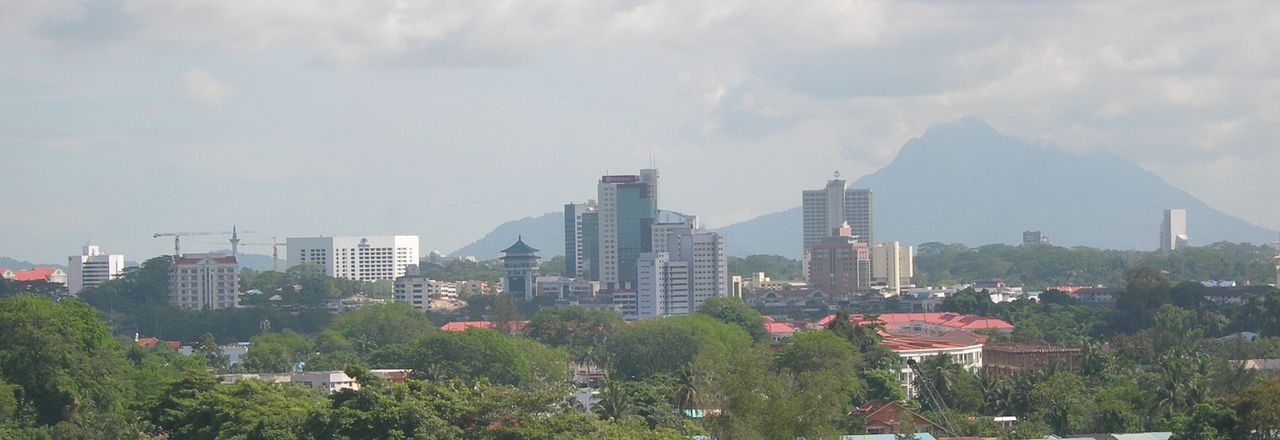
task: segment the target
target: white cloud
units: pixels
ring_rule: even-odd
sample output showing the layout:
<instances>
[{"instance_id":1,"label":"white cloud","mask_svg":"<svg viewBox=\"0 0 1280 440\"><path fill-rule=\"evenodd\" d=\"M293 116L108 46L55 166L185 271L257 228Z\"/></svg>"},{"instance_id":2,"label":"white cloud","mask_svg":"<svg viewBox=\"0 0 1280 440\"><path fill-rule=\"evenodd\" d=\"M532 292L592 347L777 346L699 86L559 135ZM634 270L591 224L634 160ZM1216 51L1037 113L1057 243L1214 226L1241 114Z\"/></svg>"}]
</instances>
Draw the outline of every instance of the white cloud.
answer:
<instances>
[{"instance_id":1,"label":"white cloud","mask_svg":"<svg viewBox=\"0 0 1280 440\"><path fill-rule=\"evenodd\" d=\"M199 68L192 68L181 77L182 88L187 101L194 105L209 108L219 107L229 98L236 94L232 87L216 78L206 70Z\"/></svg>"}]
</instances>

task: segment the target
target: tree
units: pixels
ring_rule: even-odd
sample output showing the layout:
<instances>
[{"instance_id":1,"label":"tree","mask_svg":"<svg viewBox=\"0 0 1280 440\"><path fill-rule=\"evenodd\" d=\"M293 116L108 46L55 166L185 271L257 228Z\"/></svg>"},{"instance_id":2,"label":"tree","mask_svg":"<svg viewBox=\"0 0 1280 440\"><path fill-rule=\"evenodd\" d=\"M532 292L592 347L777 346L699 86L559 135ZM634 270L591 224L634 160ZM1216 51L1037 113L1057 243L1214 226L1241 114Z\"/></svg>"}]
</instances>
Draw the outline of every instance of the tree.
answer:
<instances>
[{"instance_id":1,"label":"tree","mask_svg":"<svg viewBox=\"0 0 1280 440\"><path fill-rule=\"evenodd\" d=\"M765 319L757 312L740 299L728 297L716 297L707 300L697 308L696 313L706 315L726 323L738 326L751 336L755 342L765 341L769 336L764 326Z\"/></svg>"},{"instance_id":2,"label":"tree","mask_svg":"<svg viewBox=\"0 0 1280 440\"><path fill-rule=\"evenodd\" d=\"M1116 296L1116 307L1121 313L1120 329L1131 332L1147 327L1151 321L1151 315L1161 305L1169 303L1169 283L1160 270L1150 267L1138 267L1127 272L1125 290Z\"/></svg>"},{"instance_id":3,"label":"tree","mask_svg":"<svg viewBox=\"0 0 1280 440\"><path fill-rule=\"evenodd\" d=\"M218 385L216 379L210 376L190 376L173 384L151 408L149 420L172 438L199 440L230 439L292 439L300 437L302 424L298 422L322 407L324 400L304 387L281 386L254 380L242 380L230 385Z\"/></svg>"},{"instance_id":4,"label":"tree","mask_svg":"<svg viewBox=\"0 0 1280 440\"><path fill-rule=\"evenodd\" d=\"M121 409L128 389L124 379L126 366L121 348L110 335L106 326L99 322L97 311L83 302L72 299L56 302L49 299L30 295L18 295L0 301L0 351L0 369L6 382L20 388L20 400L29 404L37 424L50 425L66 421L73 422L92 413L110 413Z\"/></svg>"},{"instance_id":5,"label":"tree","mask_svg":"<svg viewBox=\"0 0 1280 440\"><path fill-rule=\"evenodd\" d=\"M1087 411L1084 393L1084 382L1082 378L1069 372L1058 372L1032 388L1028 397L1032 409L1032 418L1047 425L1053 432L1061 435L1086 431L1084 415Z\"/></svg>"},{"instance_id":6,"label":"tree","mask_svg":"<svg viewBox=\"0 0 1280 440\"><path fill-rule=\"evenodd\" d=\"M304 362L312 351L313 344L310 339L291 330L286 329L280 332L268 333L253 337L244 361L245 367L251 371L271 373L279 373L291 371L297 363Z\"/></svg>"},{"instance_id":7,"label":"tree","mask_svg":"<svg viewBox=\"0 0 1280 440\"><path fill-rule=\"evenodd\" d=\"M221 347L217 342L211 333L206 332L193 346L194 351L201 354L205 358L208 365L213 368L218 369L225 369L228 365L229 359L223 352Z\"/></svg>"},{"instance_id":8,"label":"tree","mask_svg":"<svg viewBox=\"0 0 1280 440\"><path fill-rule=\"evenodd\" d=\"M1273 439L1280 435L1280 381L1268 381L1247 388L1238 396L1231 401L1236 413L1236 422L1232 438L1241 439Z\"/></svg>"},{"instance_id":9,"label":"tree","mask_svg":"<svg viewBox=\"0 0 1280 440\"><path fill-rule=\"evenodd\" d=\"M620 328L608 344L608 358L612 374L631 379L643 379L656 374L674 374L694 360L701 353L713 351L747 350L751 344L750 338L741 328L724 323L704 315L693 315L651 320L640 320Z\"/></svg>"},{"instance_id":10,"label":"tree","mask_svg":"<svg viewBox=\"0 0 1280 440\"><path fill-rule=\"evenodd\" d=\"M326 336L325 343L343 345L344 341L352 346L359 355L364 356L382 347L393 344L413 342L433 331L437 330L424 314L414 309L407 303L390 303L366 306L337 315L327 329L338 334Z\"/></svg>"},{"instance_id":11,"label":"tree","mask_svg":"<svg viewBox=\"0 0 1280 440\"><path fill-rule=\"evenodd\" d=\"M608 339L624 321L621 315L614 311L598 310L590 310L579 307L546 308L533 316L524 330L528 336L542 343L568 350L576 362L583 363L589 362L598 363L603 360L598 358L603 354Z\"/></svg>"},{"instance_id":12,"label":"tree","mask_svg":"<svg viewBox=\"0 0 1280 440\"><path fill-rule=\"evenodd\" d=\"M471 328L461 332L432 332L412 345L409 354L408 365L401 365L427 374L431 380L456 379L472 381L484 378L494 383L518 386L530 384L533 380L531 368L515 339L490 329Z\"/></svg>"}]
</instances>

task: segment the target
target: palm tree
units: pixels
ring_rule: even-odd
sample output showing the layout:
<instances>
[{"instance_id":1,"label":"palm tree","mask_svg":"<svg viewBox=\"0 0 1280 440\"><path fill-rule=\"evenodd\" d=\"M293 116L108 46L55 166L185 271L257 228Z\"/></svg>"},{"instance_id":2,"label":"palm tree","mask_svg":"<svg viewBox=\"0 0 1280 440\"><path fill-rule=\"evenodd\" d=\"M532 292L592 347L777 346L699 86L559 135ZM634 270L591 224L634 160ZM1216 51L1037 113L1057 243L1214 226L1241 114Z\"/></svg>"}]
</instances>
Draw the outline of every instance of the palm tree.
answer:
<instances>
[{"instance_id":1,"label":"palm tree","mask_svg":"<svg viewBox=\"0 0 1280 440\"><path fill-rule=\"evenodd\" d=\"M699 393L698 379L691 366L686 366L678 371L674 379L674 402L678 410L685 410L698 409L702 399Z\"/></svg>"},{"instance_id":2,"label":"palm tree","mask_svg":"<svg viewBox=\"0 0 1280 440\"><path fill-rule=\"evenodd\" d=\"M1011 412L1014 398L1013 387L1008 377L990 373L986 370L980 370L977 375L978 380L978 384L982 393L984 403L982 408L989 415L1005 415Z\"/></svg>"},{"instance_id":3,"label":"palm tree","mask_svg":"<svg viewBox=\"0 0 1280 440\"><path fill-rule=\"evenodd\" d=\"M605 384L600 393L600 400L593 405L593 411L603 419L616 419L632 413L633 411L630 393L621 382L613 380L608 380Z\"/></svg>"}]
</instances>

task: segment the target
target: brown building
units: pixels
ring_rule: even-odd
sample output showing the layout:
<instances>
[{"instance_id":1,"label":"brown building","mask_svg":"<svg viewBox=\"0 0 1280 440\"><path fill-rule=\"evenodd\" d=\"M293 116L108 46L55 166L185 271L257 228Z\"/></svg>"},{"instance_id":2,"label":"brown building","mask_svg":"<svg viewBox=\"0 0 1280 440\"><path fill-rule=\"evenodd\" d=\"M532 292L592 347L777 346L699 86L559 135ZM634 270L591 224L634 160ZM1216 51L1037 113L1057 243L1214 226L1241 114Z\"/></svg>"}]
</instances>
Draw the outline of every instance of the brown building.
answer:
<instances>
[{"instance_id":1,"label":"brown building","mask_svg":"<svg viewBox=\"0 0 1280 440\"><path fill-rule=\"evenodd\" d=\"M1080 348L1060 346L1032 344L990 344L983 347L983 366L989 371L1004 374L1010 374L1025 370L1038 370L1047 369L1051 365L1056 365L1061 368L1071 371L1079 371L1082 367L1084 359Z\"/></svg>"},{"instance_id":2,"label":"brown building","mask_svg":"<svg viewBox=\"0 0 1280 440\"><path fill-rule=\"evenodd\" d=\"M848 223L844 223L841 227L833 229L831 236L824 238L822 242L812 245L809 250L809 274L808 287L835 295L842 296L869 289L871 285L871 262L869 246L854 236Z\"/></svg>"}]
</instances>

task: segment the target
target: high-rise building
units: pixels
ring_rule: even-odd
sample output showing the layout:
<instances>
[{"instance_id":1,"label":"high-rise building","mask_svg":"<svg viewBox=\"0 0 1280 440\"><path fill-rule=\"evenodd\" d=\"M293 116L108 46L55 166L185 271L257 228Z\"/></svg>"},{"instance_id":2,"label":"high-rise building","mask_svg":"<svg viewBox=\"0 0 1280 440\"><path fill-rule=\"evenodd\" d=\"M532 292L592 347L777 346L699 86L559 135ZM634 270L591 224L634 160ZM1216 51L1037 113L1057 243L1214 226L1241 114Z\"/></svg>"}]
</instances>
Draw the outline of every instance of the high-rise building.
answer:
<instances>
[{"instance_id":1,"label":"high-rise building","mask_svg":"<svg viewBox=\"0 0 1280 440\"><path fill-rule=\"evenodd\" d=\"M599 280L599 218L598 207L595 200L590 200L586 203L578 204L571 203L564 206L565 224L565 265L564 276L570 278L585 278L591 280Z\"/></svg>"},{"instance_id":2,"label":"high-rise building","mask_svg":"<svg viewBox=\"0 0 1280 440\"><path fill-rule=\"evenodd\" d=\"M693 232L669 235L665 252L650 252L642 254L638 262L638 279L636 293L636 317L682 315L689 314L711 297L730 296L730 285L723 236L716 233Z\"/></svg>"},{"instance_id":3,"label":"high-rise building","mask_svg":"<svg viewBox=\"0 0 1280 440\"><path fill-rule=\"evenodd\" d=\"M859 242L869 244L874 243L874 219L871 189L851 189L846 187L846 181L837 178L827 182L826 188L817 190L806 190L802 192L803 238L804 252L807 256L809 247L819 243L829 236L831 231L847 223Z\"/></svg>"},{"instance_id":4,"label":"high-rise building","mask_svg":"<svg viewBox=\"0 0 1280 440\"><path fill-rule=\"evenodd\" d=\"M81 255L68 256L68 293L75 294L86 288L96 287L102 283L119 277L124 267L124 255L103 254L99 246L90 244L83 247Z\"/></svg>"},{"instance_id":5,"label":"high-rise building","mask_svg":"<svg viewBox=\"0 0 1280 440\"><path fill-rule=\"evenodd\" d=\"M636 264L641 253L652 251L652 226L657 215L657 186L658 174L656 169L641 170L640 175L608 175L601 178L598 183L599 236L598 240L600 264L599 279L606 290L633 289L636 281Z\"/></svg>"},{"instance_id":6,"label":"high-rise building","mask_svg":"<svg viewBox=\"0 0 1280 440\"><path fill-rule=\"evenodd\" d=\"M1171 251L1180 249L1188 245L1189 239L1187 232L1187 218L1185 209L1165 209L1162 223L1160 227L1160 250L1165 251Z\"/></svg>"},{"instance_id":7,"label":"high-rise building","mask_svg":"<svg viewBox=\"0 0 1280 440\"><path fill-rule=\"evenodd\" d=\"M298 237L288 238L286 243L288 250L287 266L291 267L305 263L313 263L323 267L327 276L367 281L392 280L405 275L407 266L419 264L419 237L415 235L394 235L390 236L345 236L323 237Z\"/></svg>"},{"instance_id":8,"label":"high-rise building","mask_svg":"<svg viewBox=\"0 0 1280 440\"><path fill-rule=\"evenodd\" d=\"M1024 246L1029 245L1045 245L1049 244L1049 237L1038 230L1033 231L1024 231L1023 236L1022 243Z\"/></svg>"},{"instance_id":9,"label":"high-rise building","mask_svg":"<svg viewBox=\"0 0 1280 440\"><path fill-rule=\"evenodd\" d=\"M538 262L538 250L524 243L521 236L513 245L503 250L500 258L503 263L503 286L506 294L521 297L529 301L537 294Z\"/></svg>"},{"instance_id":10,"label":"high-rise building","mask_svg":"<svg viewBox=\"0 0 1280 440\"><path fill-rule=\"evenodd\" d=\"M905 246L896 240L891 242L880 243L871 248L871 256L872 278L873 282L879 285L883 285L895 295L900 294L903 286L910 285L914 272L913 247Z\"/></svg>"},{"instance_id":11,"label":"high-rise building","mask_svg":"<svg viewBox=\"0 0 1280 440\"><path fill-rule=\"evenodd\" d=\"M651 244L650 249L654 252L662 252L668 250L668 241L675 241L679 236L691 234L700 228L697 216L684 214L660 209L651 230Z\"/></svg>"},{"instance_id":12,"label":"high-rise building","mask_svg":"<svg viewBox=\"0 0 1280 440\"><path fill-rule=\"evenodd\" d=\"M219 254L205 253L207 254L187 254L180 256L172 256L169 278L170 304L180 308L190 310L208 310L238 307L239 267L236 257Z\"/></svg>"},{"instance_id":13,"label":"high-rise building","mask_svg":"<svg viewBox=\"0 0 1280 440\"><path fill-rule=\"evenodd\" d=\"M690 263L683 261L672 261L667 252L647 252L642 254L637 264L636 317L672 316L690 314Z\"/></svg>"},{"instance_id":14,"label":"high-rise building","mask_svg":"<svg viewBox=\"0 0 1280 440\"><path fill-rule=\"evenodd\" d=\"M808 283L810 288L818 289L830 295L848 295L869 289L871 284L871 265L870 249L867 244L857 240L849 225L845 224L833 229L831 234L821 242L809 247L810 262Z\"/></svg>"}]
</instances>

